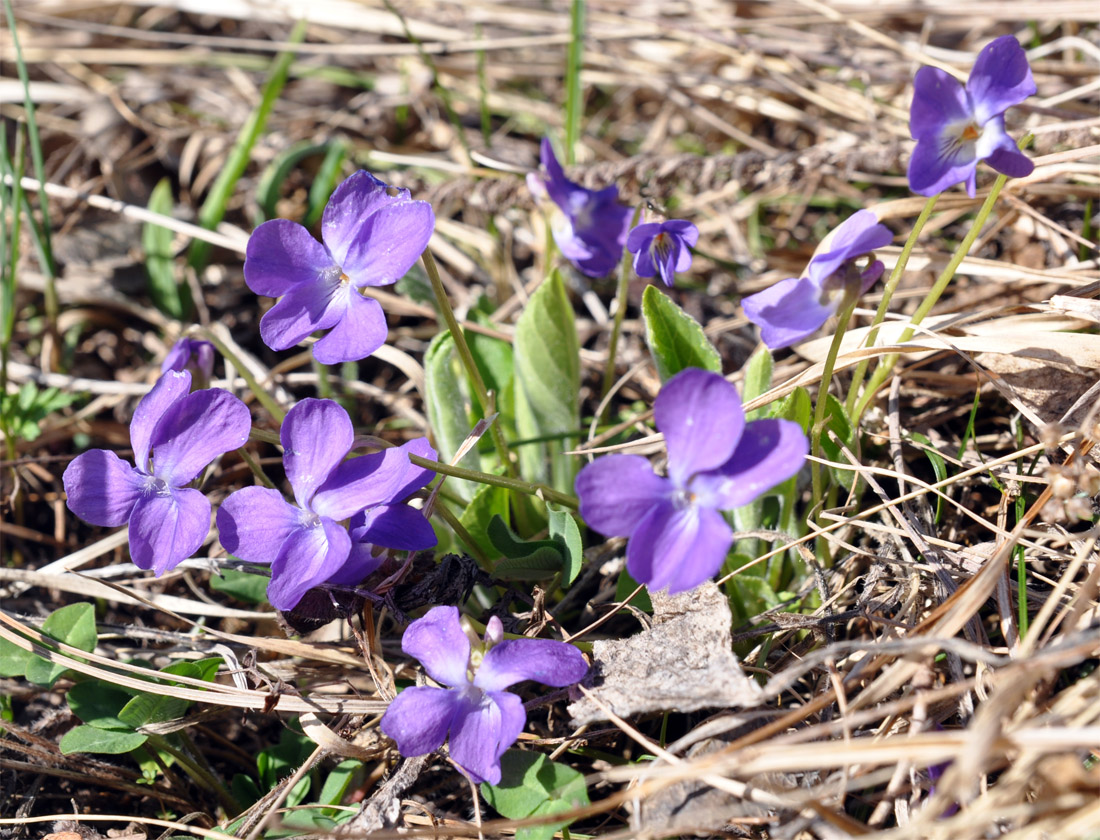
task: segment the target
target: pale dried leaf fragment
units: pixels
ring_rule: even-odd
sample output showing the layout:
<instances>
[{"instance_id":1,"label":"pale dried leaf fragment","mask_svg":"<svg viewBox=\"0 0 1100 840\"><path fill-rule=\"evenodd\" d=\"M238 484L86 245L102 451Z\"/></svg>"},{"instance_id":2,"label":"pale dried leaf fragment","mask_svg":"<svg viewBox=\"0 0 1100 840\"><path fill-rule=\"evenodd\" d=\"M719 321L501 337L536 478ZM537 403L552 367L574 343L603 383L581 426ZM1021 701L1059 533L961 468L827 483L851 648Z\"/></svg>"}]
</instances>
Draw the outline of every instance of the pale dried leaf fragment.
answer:
<instances>
[{"instance_id":1,"label":"pale dried leaf fragment","mask_svg":"<svg viewBox=\"0 0 1100 840\"><path fill-rule=\"evenodd\" d=\"M568 707L574 726L608 719L596 701L623 718L646 713L670 711L688 712L706 708L752 707L762 700L762 692L757 683L745 674L732 650L731 629L732 618L726 598L714 583L708 581L696 589L673 596L660 592L651 594L654 611L653 627L623 641L598 641L593 644L593 666L587 684L594 699L582 698Z\"/></svg>"}]
</instances>

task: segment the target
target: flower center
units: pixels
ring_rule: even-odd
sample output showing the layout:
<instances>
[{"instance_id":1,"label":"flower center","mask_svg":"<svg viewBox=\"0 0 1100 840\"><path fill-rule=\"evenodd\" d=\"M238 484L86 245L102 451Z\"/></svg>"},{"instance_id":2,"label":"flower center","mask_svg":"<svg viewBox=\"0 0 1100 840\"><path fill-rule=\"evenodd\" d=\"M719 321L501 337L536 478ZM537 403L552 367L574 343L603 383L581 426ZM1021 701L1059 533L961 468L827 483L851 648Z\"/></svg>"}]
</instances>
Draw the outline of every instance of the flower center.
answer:
<instances>
[{"instance_id":1,"label":"flower center","mask_svg":"<svg viewBox=\"0 0 1100 840\"><path fill-rule=\"evenodd\" d=\"M960 135L960 138L965 141L973 141L978 139L981 135L980 130L976 124L970 121L964 128Z\"/></svg>"},{"instance_id":2,"label":"flower center","mask_svg":"<svg viewBox=\"0 0 1100 840\"><path fill-rule=\"evenodd\" d=\"M167 482L163 479L154 475L151 475L146 477L146 485L147 491L154 495L162 497L171 495L171 489Z\"/></svg>"},{"instance_id":3,"label":"flower center","mask_svg":"<svg viewBox=\"0 0 1100 840\"><path fill-rule=\"evenodd\" d=\"M678 489L673 493L671 501L677 510L683 510L693 505L697 499L696 494L687 489Z\"/></svg>"},{"instance_id":4,"label":"flower center","mask_svg":"<svg viewBox=\"0 0 1100 840\"><path fill-rule=\"evenodd\" d=\"M668 254L671 246L670 237L666 232L662 231L655 236L652 242L651 247L653 253L662 258Z\"/></svg>"}]
</instances>

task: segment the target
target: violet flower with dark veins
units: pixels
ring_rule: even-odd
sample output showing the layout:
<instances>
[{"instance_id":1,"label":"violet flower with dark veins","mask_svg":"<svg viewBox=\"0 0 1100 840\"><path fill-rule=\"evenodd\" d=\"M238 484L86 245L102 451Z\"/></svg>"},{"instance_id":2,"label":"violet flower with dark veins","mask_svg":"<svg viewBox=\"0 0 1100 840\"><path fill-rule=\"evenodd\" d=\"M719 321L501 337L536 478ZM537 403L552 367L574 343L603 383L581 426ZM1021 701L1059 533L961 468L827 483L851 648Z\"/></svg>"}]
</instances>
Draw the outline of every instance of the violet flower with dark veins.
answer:
<instances>
[{"instance_id":1,"label":"violet flower with dark veins","mask_svg":"<svg viewBox=\"0 0 1100 840\"><path fill-rule=\"evenodd\" d=\"M689 590L713 576L721 566L732 543L732 531L720 512L745 505L799 471L810 447L802 427L790 420L766 419L746 423L738 391L719 374L689 367L665 383L654 404L655 422L664 436L668 454L668 477L656 475L646 458L636 455L610 455L596 459L581 470L574 485L580 500L580 513L589 526L608 536L629 536L626 559L629 574L655 591L667 588L670 594Z\"/></svg>"},{"instance_id":2,"label":"violet flower with dark veins","mask_svg":"<svg viewBox=\"0 0 1100 840\"><path fill-rule=\"evenodd\" d=\"M979 53L965 87L940 68L924 66L916 73L910 116L910 133L917 143L908 168L908 178L912 191L930 197L957 183L965 183L969 197L975 196L977 162L984 160L995 170L1010 177L1024 177L1033 171L1034 166L1005 131L1004 114L1007 109L1022 102L1037 91L1024 51L1013 35L1006 35L992 41Z\"/></svg>"},{"instance_id":3,"label":"violet flower with dark veins","mask_svg":"<svg viewBox=\"0 0 1100 840\"><path fill-rule=\"evenodd\" d=\"M251 423L249 409L237 398L223 389L201 390L190 394L191 374L186 371L168 371L138 404L129 429L136 467L121 459L112 451L97 449L81 453L66 468L63 479L69 510L90 524L109 527L128 524L131 558L136 566L162 574L193 554L202 544L210 530L211 503L200 490L186 486L217 456L240 447L247 441Z\"/></svg>"},{"instance_id":4,"label":"violet flower with dark veins","mask_svg":"<svg viewBox=\"0 0 1100 840\"><path fill-rule=\"evenodd\" d=\"M632 210L618 202L618 188L613 185L598 191L590 190L568 179L556 158L548 138L543 138L540 148L542 165L546 173L545 178L530 172L527 177L528 187L538 202L544 206L546 196L561 210L551 220L552 234L561 254L583 273L591 277L603 277L616 269L621 259L629 225L633 216Z\"/></svg>"},{"instance_id":5,"label":"violet flower with dark veins","mask_svg":"<svg viewBox=\"0 0 1100 840\"><path fill-rule=\"evenodd\" d=\"M312 347L315 358L324 365L364 359L384 344L387 332L385 316L378 302L359 293L361 288L395 283L411 268L426 247L434 227L434 214L428 202L411 200L409 191L394 189L361 169L336 188L322 216L322 242L317 242L305 227L286 219L273 219L258 226L248 241L244 271L246 283L256 294L281 298L261 319L261 337L272 350L287 350L317 330L330 330Z\"/></svg>"},{"instance_id":6,"label":"violet flower with dark veins","mask_svg":"<svg viewBox=\"0 0 1100 840\"><path fill-rule=\"evenodd\" d=\"M846 294L861 295L883 276L884 266L881 261L871 259L866 267L860 269L855 262L878 248L888 245L893 237L889 229L880 223L872 211L860 210L839 225L823 242L807 267L804 277L785 279L762 291L741 300L746 317L761 328L761 338L770 349L778 349L790 346L812 335L838 310Z\"/></svg>"},{"instance_id":7,"label":"violet flower with dark veins","mask_svg":"<svg viewBox=\"0 0 1100 840\"><path fill-rule=\"evenodd\" d=\"M448 688L418 686L406 688L393 700L379 724L382 731L396 742L402 756L422 756L439 748L450 735L449 757L476 783L498 784L501 780L500 758L524 730L527 715L520 697L503 689L525 680L534 680L550 686L563 687L581 680L589 669L582 652L568 643L538 639L503 639L503 630L499 617L489 619L484 640L475 649L463 628L456 606L437 606L409 625L402 639L402 651L420 661L429 677Z\"/></svg>"},{"instance_id":8,"label":"violet flower with dark veins","mask_svg":"<svg viewBox=\"0 0 1100 840\"><path fill-rule=\"evenodd\" d=\"M640 224L629 231L626 242L626 249L634 254L634 270L638 277L647 278L659 275L667 287L672 287L675 273L686 271L690 268L692 257L691 249L697 244L699 233L698 228L691 222L679 218L660 222Z\"/></svg>"},{"instance_id":9,"label":"violet flower with dark veins","mask_svg":"<svg viewBox=\"0 0 1100 840\"><path fill-rule=\"evenodd\" d=\"M304 399L289 411L280 430L285 472L293 490L296 504L289 504L278 490L253 485L235 492L222 503L216 516L221 543L230 553L246 561L271 565L271 580L266 593L271 604L282 611L292 609L310 588L337 578L345 583L348 559L363 560L353 553L353 540L345 522L372 508L393 509L405 497L432 479L433 473L410 464L408 451L434 458L435 453L422 438L394 448L345 460L354 443L353 425L345 410L332 400ZM378 527L376 535L392 536L395 521L405 528L403 547L415 550L435 545L435 535L419 510L412 516L403 512L390 516L379 514L385 525ZM360 579L374 569L361 569ZM364 533L356 539L368 539L373 535Z\"/></svg>"}]
</instances>

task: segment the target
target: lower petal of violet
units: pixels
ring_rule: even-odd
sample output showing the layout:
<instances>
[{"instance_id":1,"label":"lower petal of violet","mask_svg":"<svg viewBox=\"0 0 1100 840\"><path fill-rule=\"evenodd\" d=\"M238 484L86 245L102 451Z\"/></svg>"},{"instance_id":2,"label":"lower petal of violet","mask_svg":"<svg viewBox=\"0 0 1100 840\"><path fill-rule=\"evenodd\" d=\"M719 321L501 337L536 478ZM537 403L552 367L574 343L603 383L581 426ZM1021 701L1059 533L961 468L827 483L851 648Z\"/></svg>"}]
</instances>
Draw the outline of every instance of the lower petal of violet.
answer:
<instances>
[{"instance_id":1,"label":"lower petal of violet","mask_svg":"<svg viewBox=\"0 0 1100 840\"><path fill-rule=\"evenodd\" d=\"M268 601L277 609L285 611L293 608L308 590L326 581L342 567L349 556L351 546L349 534L341 525L327 518L322 518L318 524L308 527L301 527L291 533L272 564L272 578L267 588Z\"/></svg>"},{"instance_id":2,"label":"lower petal of violet","mask_svg":"<svg viewBox=\"0 0 1100 840\"><path fill-rule=\"evenodd\" d=\"M390 704L378 725L385 735L395 741L402 756L408 757L425 755L439 748L445 741L455 715L462 705L458 692L447 689L424 686L414 686L403 689Z\"/></svg>"},{"instance_id":3,"label":"lower petal of violet","mask_svg":"<svg viewBox=\"0 0 1100 840\"><path fill-rule=\"evenodd\" d=\"M366 298L352 290L347 297L346 308L342 316L327 335L323 336L313 347L314 357L322 364L335 364L363 359L369 356L385 343L387 332L386 320L380 304L372 298Z\"/></svg>"},{"instance_id":4,"label":"lower petal of violet","mask_svg":"<svg viewBox=\"0 0 1100 840\"><path fill-rule=\"evenodd\" d=\"M341 281L339 269L334 267L331 271L317 276L312 282L299 284L291 288L261 319L261 337L266 345L274 350L285 350L295 345L316 331L333 327L343 316L348 307L349 296L354 293L350 284Z\"/></svg>"},{"instance_id":5,"label":"lower petal of violet","mask_svg":"<svg viewBox=\"0 0 1100 840\"><path fill-rule=\"evenodd\" d=\"M243 446L247 441L251 425L250 412L241 400L227 391L219 389L206 389L189 394L172 405L158 424L153 442L155 456L154 473L172 486L181 486L190 482L217 456Z\"/></svg>"},{"instance_id":6,"label":"lower petal of violet","mask_svg":"<svg viewBox=\"0 0 1100 840\"><path fill-rule=\"evenodd\" d=\"M714 576L721 566L732 543L732 531L723 518L716 510L694 506L679 508L670 503L663 503L648 514L638 525L627 546L627 570L635 580L655 590L667 588L670 594L688 590Z\"/></svg>"},{"instance_id":7,"label":"lower petal of violet","mask_svg":"<svg viewBox=\"0 0 1100 840\"><path fill-rule=\"evenodd\" d=\"M96 449L82 453L69 464L63 475L63 483L67 496L66 503L69 509L81 519L90 524L107 527L114 527L126 524L135 505L142 494L148 479L111 451Z\"/></svg>"},{"instance_id":8,"label":"lower petal of violet","mask_svg":"<svg viewBox=\"0 0 1100 840\"><path fill-rule=\"evenodd\" d=\"M977 162L973 158L961 163L953 153L941 151L941 139L937 137L919 140L911 158L908 169L908 178L911 190L919 194L930 197L956 184L966 182L973 178Z\"/></svg>"},{"instance_id":9,"label":"lower petal of violet","mask_svg":"<svg viewBox=\"0 0 1100 840\"><path fill-rule=\"evenodd\" d=\"M456 714L451 727L450 756L470 777L475 783L487 782L497 785L501 779L500 757L516 739L526 724L526 715L519 697L506 691L465 698L467 704Z\"/></svg>"},{"instance_id":10,"label":"lower petal of violet","mask_svg":"<svg viewBox=\"0 0 1100 840\"><path fill-rule=\"evenodd\" d=\"M163 493L150 493L139 499L132 512L129 523L130 554L134 564L142 569L153 570L158 576L173 568L196 552L209 534L211 503L199 490L182 488Z\"/></svg>"},{"instance_id":11,"label":"lower petal of violet","mask_svg":"<svg viewBox=\"0 0 1100 840\"><path fill-rule=\"evenodd\" d=\"M273 562L292 533L299 528L303 511L287 502L278 490L254 486L235 491L218 508L216 519L220 542L229 553L246 562L268 564Z\"/></svg>"}]
</instances>

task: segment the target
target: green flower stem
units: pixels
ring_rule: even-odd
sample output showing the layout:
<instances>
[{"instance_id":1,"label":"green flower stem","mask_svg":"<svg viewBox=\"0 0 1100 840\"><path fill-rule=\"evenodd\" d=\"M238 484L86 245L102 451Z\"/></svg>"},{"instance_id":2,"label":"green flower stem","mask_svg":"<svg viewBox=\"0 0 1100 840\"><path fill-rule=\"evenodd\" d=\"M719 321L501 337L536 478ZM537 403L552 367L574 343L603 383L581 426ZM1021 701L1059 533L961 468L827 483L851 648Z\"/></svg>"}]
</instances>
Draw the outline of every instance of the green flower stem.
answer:
<instances>
[{"instance_id":1,"label":"green flower stem","mask_svg":"<svg viewBox=\"0 0 1100 840\"><path fill-rule=\"evenodd\" d=\"M836 329L825 360L818 392L811 432L811 454L817 457L821 457L821 440L826 421L827 402L831 380L839 350L859 298L859 286L853 284L845 293L840 306L840 312ZM811 509L816 510L823 497L823 487L821 473L821 465L816 461L811 461L813 501Z\"/></svg>"},{"instance_id":2,"label":"green flower stem","mask_svg":"<svg viewBox=\"0 0 1100 840\"><path fill-rule=\"evenodd\" d=\"M243 807L232 794L213 774L210 770L200 764L184 751L177 748L168 739L156 734L149 734L147 744L149 748L170 754L193 781L203 788L216 795L228 812L235 814L242 812Z\"/></svg>"},{"instance_id":3,"label":"green flower stem","mask_svg":"<svg viewBox=\"0 0 1100 840\"><path fill-rule=\"evenodd\" d=\"M266 487L270 489L276 489L276 485L265 473L257 460L242 446L237 452L250 469L256 478Z\"/></svg>"},{"instance_id":4,"label":"green flower stem","mask_svg":"<svg viewBox=\"0 0 1100 840\"><path fill-rule=\"evenodd\" d=\"M630 275L632 268L631 254L625 250L620 265L620 271L616 294L616 307L608 347L608 357L605 368L600 400L607 395L614 383L617 351L618 344L626 311ZM636 227L639 222L642 210L640 205L635 211L630 228Z\"/></svg>"},{"instance_id":5,"label":"green flower stem","mask_svg":"<svg viewBox=\"0 0 1100 840\"><path fill-rule=\"evenodd\" d=\"M484 417L488 418L494 411L494 401L486 386L466 341L464 333L456 318L443 284L437 266L429 249L425 249L422 255L422 259L433 289L439 309L444 318L477 400L480 404ZM518 475L499 424L492 422L490 426L490 433L499 458L508 474L514 478Z\"/></svg>"},{"instance_id":6,"label":"green flower stem","mask_svg":"<svg viewBox=\"0 0 1100 840\"><path fill-rule=\"evenodd\" d=\"M256 398L280 425L285 417L286 412L257 381L235 353L212 331L208 329L200 329L198 333L211 342L224 357L232 362L238 373L245 381L250 390Z\"/></svg>"},{"instance_id":7,"label":"green flower stem","mask_svg":"<svg viewBox=\"0 0 1100 840\"><path fill-rule=\"evenodd\" d=\"M956 250L950 261L911 318L911 325L904 330L899 338L898 343L904 343L914 335L915 329L934 306L954 276L959 266L966 257L985 224L1007 179L1006 175L999 175L967 234ZM852 419L856 424L878 390L891 373L899 358L899 354L891 354L883 359L876 368L856 406Z\"/></svg>"},{"instance_id":8,"label":"green flower stem","mask_svg":"<svg viewBox=\"0 0 1100 840\"><path fill-rule=\"evenodd\" d=\"M411 463L441 474L485 484L497 486L522 493L539 497L546 501L562 505L574 510L578 509L579 504L576 498L553 489L545 485L531 483L515 477L494 475L460 467L410 454L409 459Z\"/></svg>"},{"instance_id":9,"label":"green flower stem","mask_svg":"<svg viewBox=\"0 0 1100 840\"><path fill-rule=\"evenodd\" d=\"M937 200L941 194L937 193L928 199L916 221L893 270L884 287L882 298L873 320L867 337L864 343L866 347L873 347L878 335L879 327L884 320L894 293L921 232L931 214ZM846 401L846 408L850 417L855 409L858 393L869 364L870 359L863 359L858 364L852 376Z\"/></svg>"},{"instance_id":10,"label":"green flower stem","mask_svg":"<svg viewBox=\"0 0 1100 840\"><path fill-rule=\"evenodd\" d=\"M491 572L493 565L477 543L465 528L457 516L443 504L437 504L434 509L434 513L440 515L464 544L470 554L477 562L481 569Z\"/></svg>"}]
</instances>

